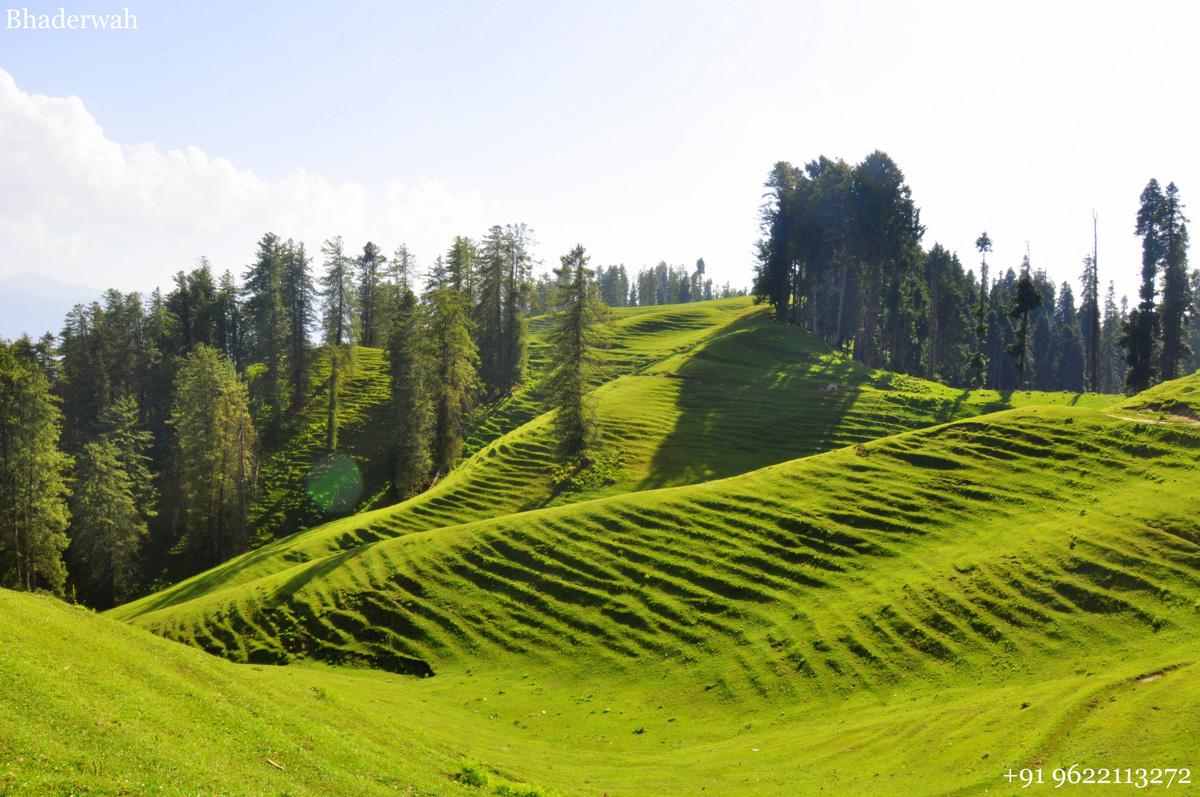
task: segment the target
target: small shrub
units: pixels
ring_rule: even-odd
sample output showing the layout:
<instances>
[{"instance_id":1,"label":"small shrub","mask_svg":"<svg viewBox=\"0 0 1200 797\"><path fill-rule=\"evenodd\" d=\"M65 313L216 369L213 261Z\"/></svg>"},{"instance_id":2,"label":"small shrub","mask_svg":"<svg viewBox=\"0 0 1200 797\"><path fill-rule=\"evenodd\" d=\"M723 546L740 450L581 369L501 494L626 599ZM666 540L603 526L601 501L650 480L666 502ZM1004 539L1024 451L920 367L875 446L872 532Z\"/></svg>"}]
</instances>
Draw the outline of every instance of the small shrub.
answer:
<instances>
[{"instance_id":1,"label":"small shrub","mask_svg":"<svg viewBox=\"0 0 1200 797\"><path fill-rule=\"evenodd\" d=\"M505 784L499 784L495 788L493 793L502 797L545 797L545 793L538 788Z\"/></svg>"},{"instance_id":2,"label":"small shrub","mask_svg":"<svg viewBox=\"0 0 1200 797\"><path fill-rule=\"evenodd\" d=\"M480 788L488 786L488 778L486 774L475 767L470 765L465 765L453 776L455 781L467 786Z\"/></svg>"}]
</instances>

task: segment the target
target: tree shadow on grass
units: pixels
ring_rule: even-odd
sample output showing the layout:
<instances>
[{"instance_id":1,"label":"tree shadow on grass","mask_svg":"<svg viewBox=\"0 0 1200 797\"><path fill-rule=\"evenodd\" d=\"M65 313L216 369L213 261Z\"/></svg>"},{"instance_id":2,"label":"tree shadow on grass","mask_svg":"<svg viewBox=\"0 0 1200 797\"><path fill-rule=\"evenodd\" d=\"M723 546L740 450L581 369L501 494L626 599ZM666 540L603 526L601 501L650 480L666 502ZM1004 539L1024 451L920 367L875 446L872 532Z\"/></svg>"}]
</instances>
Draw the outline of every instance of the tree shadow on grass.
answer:
<instances>
[{"instance_id":1,"label":"tree shadow on grass","mask_svg":"<svg viewBox=\"0 0 1200 797\"><path fill-rule=\"evenodd\" d=\"M778 325L759 317L749 317L736 322L689 359L673 376L680 380L676 423L654 455L648 474L638 490L727 477L784 461L829 450L838 445L839 426L858 398L861 386L872 381L872 373L857 363L835 357L831 348L796 328Z\"/></svg>"}]
</instances>

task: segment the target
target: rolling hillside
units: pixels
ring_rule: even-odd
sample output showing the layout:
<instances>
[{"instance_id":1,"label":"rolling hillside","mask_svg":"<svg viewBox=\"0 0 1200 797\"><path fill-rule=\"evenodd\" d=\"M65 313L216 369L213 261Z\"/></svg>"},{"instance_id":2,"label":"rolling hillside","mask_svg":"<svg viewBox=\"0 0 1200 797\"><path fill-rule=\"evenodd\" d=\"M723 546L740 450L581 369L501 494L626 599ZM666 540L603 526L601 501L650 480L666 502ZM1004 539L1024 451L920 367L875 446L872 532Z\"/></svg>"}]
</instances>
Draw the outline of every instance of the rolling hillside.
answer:
<instances>
[{"instance_id":1,"label":"rolling hillside","mask_svg":"<svg viewBox=\"0 0 1200 797\"><path fill-rule=\"evenodd\" d=\"M322 352L314 363L310 377L309 400L285 435L281 444L266 455L261 463L256 494L249 513L250 526L260 542L269 541L292 530L316 525L327 519L326 510L313 501L306 487L306 479L331 461L325 449L328 402L327 384L329 369L327 353ZM383 349L352 347L348 368L342 379L338 407L339 454L353 460L361 476L361 492L349 507L336 507L341 515L368 506L379 498L388 486L387 451L388 439L377 431L385 427L390 385L386 354Z\"/></svg>"},{"instance_id":2,"label":"rolling hillside","mask_svg":"<svg viewBox=\"0 0 1200 797\"><path fill-rule=\"evenodd\" d=\"M136 623L235 659L370 663L374 670L230 664L63 607L54 634L29 629L46 620L5 606L4 649L34 651L34 659L0 657L5 676L20 667L37 702L47 700L36 680L53 666L92 682L97 658L79 653L100 633L138 663L130 672L170 671L170 661L193 662L247 688L246 712L289 718L270 746L250 745L236 755L231 792L319 792L333 783L344 793L578 794L1017 793L1002 777L1007 768L1032 765L1189 766L1200 688L1193 640L1200 624L1200 533L1196 528L1200 427L1186 417L1196 403L1169 419L1133 400L1108 408L1032 406L898 434L718 481L565 505L375 542L323 562L142 616ZM39 785L108 783L116 772L160 772L160 784L203 783L204 753L172 780L158 745L141 746L97 777L88 755L28 758L42 735L78 733L98 712L38 703L3 707L33 730L16 741L15 791L36 793ZM213 727L183 708L169 723L185 751ZM1193 396L1196 376L1158 392ZM290 741L312 722L327 737ZM330 700L344 716L324 716L320 701ZM172 693L155 689L152 707L168 702ZM37 599L3 595L12 606Z\"/></svg>"},{"instance_id":3,"label":"rolling hillside","mask_svg":"<svg viewBox=\"0 0 1200 797\"><path fill-rule=\"evenodd\" d=\"M552 442L548 415L540 414L504 434L503 430L544 408L537 378L526 390L497 407L480 424L473 455L426 493L397 505L340 519L264 546L166 590L114 610L113 616L124 619L332 555L341 556L363 543L510 513L647 489L707 481L903 431L1024 404L1109 405L1114 399L1106 396L957 390L924 380L866 369L799 331L770 323L764 309L736 299L660 308L633 308L617 316L599 378L614 375L596 387L596 419L602 443L594 466L579 472L562 462ZM533 357L536 375L543 355L538 345Z\"/></svg>"},{"instance_id":4,"label":"rolling hillside","mask_svg":"<svg viewBox=\"0 0 1200 797\"><path fill-rule=\"evenodd\" d=\"M322 351L312 365L308 403L299 410L293 423L269 449L260 467L258 488L248 519L260 544L328 520L330 516L345 515L387 503L388 472L387 449L389 440L378 431L385 427L390 385L386 350L355 346L341 384L338 410L339 444L338 456L353 460L361 478L361 491L349 506L323 507L311 498L305 483L333 460L325 450L327 408L328 357ZM748 300L738 299L671 308L622 308L614 313L611 336L596 375L597 384L636 370L675 351L686 348L740 316L748 306ZM468 455L515 428L545 412L548 400L542 387L548 318L533 319L530 332L530 382L524 390L494 405L483 407L474 419L466 448Z\"/></svg>"},{"instance_id":5,"label":"rolling hillside","mask_svg":"<svg viewBox=\"0 0 1200 797\"><path fill-rule=\"evenodd\" d=\"M1194 729L1200 726L1200 669L1194 641L1200 630L1200 374L1130 397L976 393L862 368L793 330L776 327L743 302L629 312L620 318L595 393L603 445L595 471L566 472L549 442L537 380L481 418L474 454L424 497L311 528L101 618L45 599L0 592L0 678L17 685L0 702L15 731L0 737L0 789L22 794L73 791L517 795L1017 794L1004 772L1024 766L1193 767Z\"/></svg>"},{"instance_id":6,"label":"rolling hillside","mask_svg":"<svg viewBox=\"0 0 1200 797\"><path fill-rule=\"evenodd\" d=\"M986 680L1051 651L1105 637L1114 618L1123 622L1125 641L1166 638L1197 631L1195 557L1185 520L1200 503L1194 492L1200 425L1119 419L1101 410L1039 407L1011 411L879 440L708 484L646 492L536 511L385 540L136 618L140 625L237 660L285 662L299 655L424 675L473 661L583 656L616 665L647 659L695 673L716 662L721 668L707 674L724 694L793 690L833 694L961 670ZM742 646L763 654L743 661Z\"/></svg>"}]
</instances>

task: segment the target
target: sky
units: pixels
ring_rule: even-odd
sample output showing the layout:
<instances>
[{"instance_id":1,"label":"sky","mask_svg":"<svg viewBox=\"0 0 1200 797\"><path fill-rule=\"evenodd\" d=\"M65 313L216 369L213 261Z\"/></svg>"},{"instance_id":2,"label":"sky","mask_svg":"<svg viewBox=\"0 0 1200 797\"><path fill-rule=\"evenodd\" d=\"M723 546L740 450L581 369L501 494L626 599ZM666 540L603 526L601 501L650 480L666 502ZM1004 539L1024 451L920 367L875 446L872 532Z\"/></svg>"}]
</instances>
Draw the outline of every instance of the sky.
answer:
<instances>
[{"instance_id":1,"label":"sky","mask_svg":"<svg viewBox=\"0 0 1200 797\"><path fill-rule=\"evenodd\" d=\"M217 270L243 271L262 232L303 240L311 252L337 233L355 250L371 239L388 251L405 241L425 267L459 234L479 236L492 224L524 221L535 230L537 256L548 268L577 241L588 247L594 265L692 264L702 256L717 283L750 284L764 179L776 160L803 163L823 155L855 161L880 148L900 164L922 213L927 247L938 241L975 268L974 239L985 229L993 239L992 270L1018 266L1028 244L1034 266L1077 284L1082 258L1091 249L1093 210L1098 216L1101 279L1134 298L1141 255L1133 229L1139 192L1150 177L1178 183L1185 204L1200 188L1200 149L1197 145L1200 3L848 2L499 2L261 3L25 0L30 13L120 13L128 2L138 30L8 30L6 8L0 17L0 279L27 271L97 288L148 290L207 255Z\"/></svg>"}]
</instances>

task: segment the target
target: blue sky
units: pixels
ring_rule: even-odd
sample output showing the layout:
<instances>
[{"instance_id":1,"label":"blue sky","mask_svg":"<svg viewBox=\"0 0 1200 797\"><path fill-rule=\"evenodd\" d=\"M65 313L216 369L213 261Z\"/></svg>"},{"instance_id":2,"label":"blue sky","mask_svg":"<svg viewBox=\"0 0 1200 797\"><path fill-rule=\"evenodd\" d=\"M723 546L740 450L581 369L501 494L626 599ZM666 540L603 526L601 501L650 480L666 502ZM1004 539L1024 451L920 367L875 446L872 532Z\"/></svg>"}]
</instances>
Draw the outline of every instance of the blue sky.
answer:
<instances>
[{"instance_id":1,"label":"blue sky","mask_svg":"<svg viewBox=\"0 0 1200 797\"><path fill-rule=\"evenodd\" d=\"M10 189L0 199L0 276L36 270L98 287L149 288L203 255L239 273L265 228L305 240L315 252L322 238L341 232L355 249L369 237L389 249L406 240L425 264L458 233L479 235L491 224L523 220L534 228L547 264L579 240L592 251L595 263L691 263L702 255L719 281L748 284L762 182L774 160L803 162L822 154L856 160L877 147L890 153L905 171L928 229L925 243L942 242L974 266L973 240L985 228L996 242L995 266L1017 266L1028 240L1035 265L1074 282L1090 244L1092 209L1100 214L1101 278L1133 296L1139 259L1132 218L1145 179L1176 180L1187 202L1200 187L1196 148L1196 14L1186 4L854 3L139 3L134 0L72 4L24 2L34 12L117 12L127 3L140 22L138 31L0 31L0 67L12 80L0 93L0 178Z\"/></svg>"}]
</instances>

